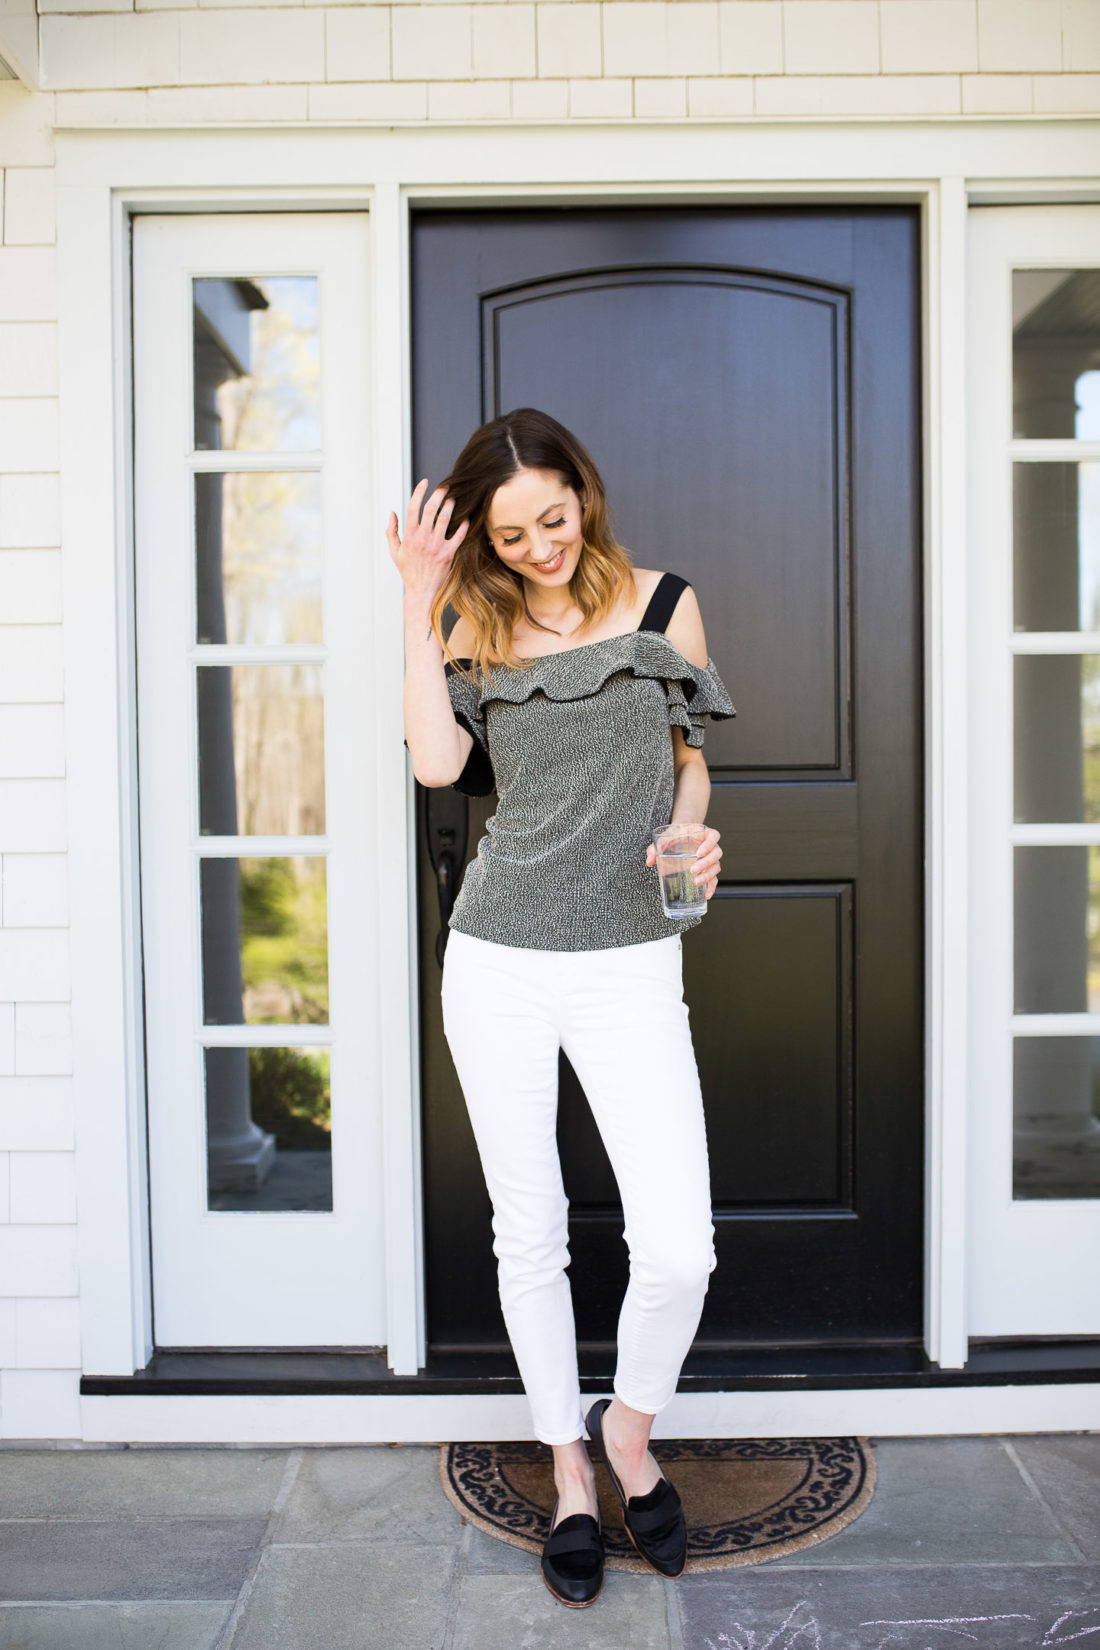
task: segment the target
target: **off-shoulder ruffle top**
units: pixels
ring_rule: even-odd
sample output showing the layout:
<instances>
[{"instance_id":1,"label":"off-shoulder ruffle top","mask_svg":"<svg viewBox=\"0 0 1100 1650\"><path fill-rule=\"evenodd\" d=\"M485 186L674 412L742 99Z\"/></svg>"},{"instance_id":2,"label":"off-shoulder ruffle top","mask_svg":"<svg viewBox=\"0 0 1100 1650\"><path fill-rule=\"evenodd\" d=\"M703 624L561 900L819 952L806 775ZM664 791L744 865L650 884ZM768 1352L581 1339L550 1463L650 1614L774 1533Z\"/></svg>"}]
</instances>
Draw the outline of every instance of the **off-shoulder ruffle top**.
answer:
<instances>
[{"instance_id":1,"label":"off-shoulder ruffle top","mask_svg":"<svg viewBox=\"0 0 1100 1650\"><path fill-rule=\"evenodd\" d=\"M703 918L671 919L663 913L657 874L645 861L651 830L669 821L674 791L673 726L697 749L703 744L705 718L728 719L737 713L711 659L704 669L689 662L663 633L687 580L665 572L637 630L540 657L523 670L494 665L491 681L479 672L472 678L447 663L446 674L454 714L475 740L455 789L474 797L497 792L498 803L465 873L449 925L477 937L512 946L565 951L630 945L678 934Z\"/></svg>"}]
</instances>

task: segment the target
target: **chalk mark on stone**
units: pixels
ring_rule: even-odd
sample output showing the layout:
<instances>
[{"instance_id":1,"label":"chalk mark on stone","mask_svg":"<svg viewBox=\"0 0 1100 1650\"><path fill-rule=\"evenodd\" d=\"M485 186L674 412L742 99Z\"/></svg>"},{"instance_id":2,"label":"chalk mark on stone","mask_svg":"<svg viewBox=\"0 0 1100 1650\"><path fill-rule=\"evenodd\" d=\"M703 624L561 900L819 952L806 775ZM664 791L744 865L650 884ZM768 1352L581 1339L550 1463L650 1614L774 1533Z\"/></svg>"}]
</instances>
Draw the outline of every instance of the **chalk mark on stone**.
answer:
<instances>
[{"instance_id":1,"label":"chalk mark on stone","mask_svg":"<svg viewBox=\"0 0 1100 1650\"><path fill-rule=\"evenodd\" d=\"M1096 1620L1093 1625L1067 1635L1054 1637L1060 1627L1074 1617L1100 1616L1100 1605L1086 1610L1069 1610L1060 1615L1046 1633L1042 1641L1043 1646L1057 1646L1076 1641L1100 1632L1100 1620Z\"/></svg>"}]
</instances>

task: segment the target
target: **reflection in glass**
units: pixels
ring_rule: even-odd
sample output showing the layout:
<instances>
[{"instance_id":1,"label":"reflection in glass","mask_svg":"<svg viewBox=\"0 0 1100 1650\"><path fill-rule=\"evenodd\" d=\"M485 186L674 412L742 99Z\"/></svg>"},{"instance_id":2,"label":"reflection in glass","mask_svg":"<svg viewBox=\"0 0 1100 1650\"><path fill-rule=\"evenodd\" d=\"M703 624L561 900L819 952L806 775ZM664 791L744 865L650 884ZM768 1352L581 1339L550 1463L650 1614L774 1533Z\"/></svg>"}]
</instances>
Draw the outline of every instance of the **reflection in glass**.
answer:
<instances>
[{"instance_id":1,"label":"reflection in glass","mask_svg":"<svg viewBox=\"0 0 1100 1650\"><path fill-rule=\"evenodd\" d=\"M1014 847L1014 913L1015 1009L1016 1013L1100 1013L1100 846L1027 846Z\"/></svg>"},{"instance_id":2,"label":"reflection in glass","mask_svg":"<svg viewBox=\"0 0 1100 1650\"><path fill-rule=\"evenodd\" d=\"M1100 655L1019 655L1014 658L1014 817L1017 822L1090 823L1100 821Z\"/></svg>"},{"instance_id":3,"label":"reflection in glass","mask_svg":"<svg viewBox=\"0 0 1100 1650\"><path fill-rule=\"evenodd\" d=\"M1095 375L1100 363L1100 269L1015 269L1012 276L1013 331L1013 435L1020 439L1100 439L1100 402L1097 397Z\"/></svg>"},{"instance_id":4,"label":"reflection in glass","mask_svg":"<svg viewBox=\"0 0 1100 1650\"><path fill-rule=\"evenodd\" d=\"M320 401L319 282L316 276L206 277L193 279L194 369L194 437L196 450L271 451L317 451L321 446Z\"/></svg>"},{"instance_id":5,"label":"reflection in glass","mask_svg":"<svg viewBox=\"0 0 1100 1650\"><path fill-rule=\"evenodd\" d=\"M200 643L242 643L275 644L321 640L321 480L316 472L235 471L226 473L202 472L195 476L197 639Z\"/></svg>"},{"instance_id":6,"label":"reflection in glass","mask_svg":"<svg viewBox=\"0 0 1100 1650\"><path fill-rule=\"evenodd\" d=\"M330 1057L328 1049L284 1047L206 1048L205 1067L208 1209L240 1211L332 1210Z\"/></svg>"},{"instance_id":7,"label":"reflection in glass","mask_svg":"<svg viewBox=\"0 0 1100 1650\"><path fill-rule=\"evenodd\" d=\"M1014 1042L1013 1198L1092 1198L1100 1196L1100 1037L1017 1037Z\"/></svg>"},{"instance_id":8,"label":"reflection in glass","mask_svg":"<svg viewBox=\"0 0 1100 1650\"><path fill-rule=\"evenodd\" d=\"M317 835L325 830L322 672L318 663L287 663L197 667L200 833L208 835Z\"/></svg>"},{"instance_id":9,"label":"reflection in glass","mask_svg":"<svg viewBox=\"0 0 1100 1650\"><path fill-rule=\"evenodd\" d=\"M324 1024L328 1022L328 977L326 860L322 857L203 858L200 862L204 1023L222 1025L255 1024Z\"/></svg>"},{"instance_id":10,"label":"reflection in glass","mask_svg":"<svg viewBox=\"0 0 1100 1650\"><path fill-rule=\"evenodd\" d=\"M1019 462L1013 465L1014 625L1017 630L1069 631L1100 630L1100 463Z\"/></svg>"},{"instance_id":11,"label":"reflection in glass","mask_svg":"<svg viewBox=\"0 0 1100 1650\"><path fill-rule=\"evenodd\" d=\"M1100 440L1100 366L1081 375L1076 384L1076 395L1077 405L1075 439L1084 440Z\"/></svg>"}]
</instances>

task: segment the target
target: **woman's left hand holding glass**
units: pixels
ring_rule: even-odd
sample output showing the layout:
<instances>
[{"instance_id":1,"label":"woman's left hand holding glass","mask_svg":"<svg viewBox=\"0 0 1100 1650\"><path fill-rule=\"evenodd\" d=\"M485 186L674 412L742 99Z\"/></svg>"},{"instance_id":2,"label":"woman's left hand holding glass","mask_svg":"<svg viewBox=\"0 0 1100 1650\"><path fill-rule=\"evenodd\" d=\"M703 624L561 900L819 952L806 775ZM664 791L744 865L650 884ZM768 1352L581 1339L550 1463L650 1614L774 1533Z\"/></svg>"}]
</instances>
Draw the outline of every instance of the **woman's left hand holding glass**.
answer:
<instances>
[{"instance_id":1,"label":"woman's left hand holding glass","mask_svg":"<svg viewBox=\"0 0 1100 1650\"><path fill-rule=\"evenodd\" d=\"M706 827L704 836L700 842L692 868L692 873L697 883L705 888L706 897L709 902L717 888L723 850L719 844L720 833L715 827ZM653 868L656 863L656 849L651 842L647 849L646 865Z\"/></svg>"}]
</instances>

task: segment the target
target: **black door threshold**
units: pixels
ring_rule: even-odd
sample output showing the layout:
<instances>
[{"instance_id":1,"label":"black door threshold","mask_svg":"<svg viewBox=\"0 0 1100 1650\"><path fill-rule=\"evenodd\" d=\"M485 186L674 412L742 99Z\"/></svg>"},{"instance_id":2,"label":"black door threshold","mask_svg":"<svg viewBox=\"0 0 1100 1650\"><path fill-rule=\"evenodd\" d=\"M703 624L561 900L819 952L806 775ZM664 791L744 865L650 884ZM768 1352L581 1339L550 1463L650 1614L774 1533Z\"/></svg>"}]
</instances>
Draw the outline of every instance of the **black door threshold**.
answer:
<instances>
[{"instance_id":1,"label":"black door threshold","mask_svg":"<svg viewBox=\"0 0 1100 1650\"><path fill-rule=\"evenodd\" d=\"M127 1377L83 1374L80 1381L81 1395L462 1395L523 1392L509 1353L479 1350L433 1352L418 1375L396 1375L388 1369L384 1350L176 1350L156 1352L146 1367ZM901 1345L692 1351L685 1364L677 1390L684 1393L789 1389L822 1390L1100 1382L1100 1339L971 1341L969 1358L963 1369L943 1369L929 1361L920 1347ZM581 1390L593 1393L609 1392L614 1365L613 1348L580 1353Z\"/></svg>"}]
</instances>

